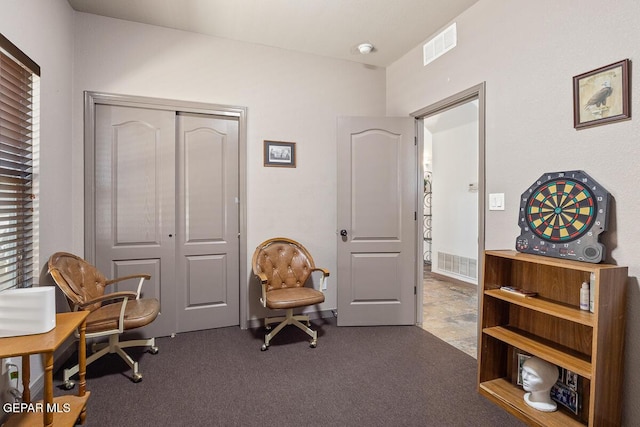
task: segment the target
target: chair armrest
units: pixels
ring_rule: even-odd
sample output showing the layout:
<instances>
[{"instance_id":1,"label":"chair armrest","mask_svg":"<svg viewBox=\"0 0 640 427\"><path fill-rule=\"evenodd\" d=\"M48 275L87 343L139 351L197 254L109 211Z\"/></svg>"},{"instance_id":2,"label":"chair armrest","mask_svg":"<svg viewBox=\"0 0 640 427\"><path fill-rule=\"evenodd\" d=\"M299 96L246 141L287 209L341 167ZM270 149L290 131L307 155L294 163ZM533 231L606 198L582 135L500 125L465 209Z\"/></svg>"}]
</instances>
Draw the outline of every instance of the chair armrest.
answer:
<instances>
[{"instance_id":1,"label":"chair armrest","mask_svg":"<svg viewBox=\"0 0 640 427\"><path fill-rule=\"evenodd\" d=\"M312 269L312 272L320 271L322 275L320 279L320 284L319 289L322 293L323 292L327 289L327 280L326 278L330 276L330 273L328 269L315 267L317 268Z\"/></svg>"},{"instance_id":2,"label":"chair armrest","mask_svg":"<svg viewBox=\"0 0 640 427\"><path fill-rule=\"evenodd\" d=\"M263 307L266 307L266 288L268 280L266 275L264 273L260 272L261 273L254 273L256 277L259 281L261 285L261 296L260 301Z\"/></svg>"},{"instance_id":3,"label":"chair armrest","mask_svg":"<svg viewBox=\"0 0 640 427\"><path fill-rule=\"evenodd\" d=\"M124 331L124 317L126 312L126 308L129 298L137 298L137 293L130 291L121 291L104 295L91 301L77 306L76 309L80 307L89 305L93 303L116 299L122 299L122 302L118 319L118 332L121 333Z\"/></svg>"},{"instance_id":4,"label":"chair armrest","mask_svg":"<svg viewBox=\"0 0 640 427\"><path fill-rule=\"evenodd\" d=\"M151 276L147 274L134 274L136 275L132 275L124 276L105 281L105 285L109 285L115 283L126 280L138 278L141 278L145 280L150 280Z\"/></svg>"},{"instance_id":5,"label":"chair armrest","mask_svg":"<svg viewBox=\"0 0 640 427\"><path fill-rule=\"evenodd\" d=\"M114 279L108 280L105 282L105 286L127 280L134 279L140 279L137 289L136 294L136 299L140 299L142 285L145 280L150 280L151 276L147 274L134 274L136 275L131 275L119 277Z\"/></svg>"},{"instance_id":6,"label":"chair armrest","mask_svg":"<svg viewBox=\"0 0 640 427\"><path fill-rule=\"evenodd\" d=\"M322 268L314 268L313 270L312 268L312 272L316 271L320 271L324 277L329 277L330 275L330 273L328 269Z\"/></svg>"},{"instance_id":7,"label":"chair armrest","mask_svg":"<svg viewBox=\"0 0 640 427\"><path fill-rule=\"evenodd\" d=\"M81 303L75 304L79 308L83 308L100 302L117 299L121 299L136 298L136 293L132 291L121 291L119 292L109 293L97 298Z\"/></svg>"},{"instance_id":8,"label":"chair armrest","mask_svg":"<svg viewBox=\"0 0 640 427\"><path fill-rule=\"evenodd\" d=\"M256 278L257 277L261 284L266 284L268 280L266 275L265 274L261 272L262 273L255 273Z\"/></svg>"}]
</instances>

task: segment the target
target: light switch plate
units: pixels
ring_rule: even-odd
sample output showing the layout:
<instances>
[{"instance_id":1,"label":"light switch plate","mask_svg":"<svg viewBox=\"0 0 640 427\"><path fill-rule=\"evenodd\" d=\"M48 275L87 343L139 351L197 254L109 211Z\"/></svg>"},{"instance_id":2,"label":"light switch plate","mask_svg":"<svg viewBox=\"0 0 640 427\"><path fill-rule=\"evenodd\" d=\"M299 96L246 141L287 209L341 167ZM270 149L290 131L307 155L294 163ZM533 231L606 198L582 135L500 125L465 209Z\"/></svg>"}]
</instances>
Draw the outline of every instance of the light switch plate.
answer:
<instances>
[{"instance_id":1,"label":"light switch plate","mask_svg":"<svg viewBox=\"0 0 640 427\"><path fill-rule=\"evenodd\" d=\"M505 210L504 201L505 200L504 193L490 193L489 196L489 210L493 211L500 210Z\"/></svg>"}]
</instances>

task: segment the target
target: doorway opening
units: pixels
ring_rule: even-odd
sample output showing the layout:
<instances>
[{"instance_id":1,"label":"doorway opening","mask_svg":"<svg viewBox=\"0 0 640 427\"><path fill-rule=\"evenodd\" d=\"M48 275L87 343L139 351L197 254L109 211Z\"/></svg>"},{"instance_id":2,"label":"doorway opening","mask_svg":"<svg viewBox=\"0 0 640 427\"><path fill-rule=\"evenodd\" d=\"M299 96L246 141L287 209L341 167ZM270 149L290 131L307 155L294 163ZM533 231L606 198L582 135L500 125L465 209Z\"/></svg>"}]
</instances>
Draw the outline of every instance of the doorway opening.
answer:
<instances>
[{"instance_id":1,"label":"doorway opening","mask_svg":"<svg viewBox=\"0 0 640 427\"><path fill-rule=\"evenodd\" d=\"M478 285L481 273L481 262L484 243L484 83L412 114L417 118L418 149L420 168L419 179L423 184L424 191L421 195L423 210L421 233L422 258L418 263L419 275L422 279L418 302L419 323L424 329L473 357L477 356L478 310Z\"/></svg>"}]
</instances>

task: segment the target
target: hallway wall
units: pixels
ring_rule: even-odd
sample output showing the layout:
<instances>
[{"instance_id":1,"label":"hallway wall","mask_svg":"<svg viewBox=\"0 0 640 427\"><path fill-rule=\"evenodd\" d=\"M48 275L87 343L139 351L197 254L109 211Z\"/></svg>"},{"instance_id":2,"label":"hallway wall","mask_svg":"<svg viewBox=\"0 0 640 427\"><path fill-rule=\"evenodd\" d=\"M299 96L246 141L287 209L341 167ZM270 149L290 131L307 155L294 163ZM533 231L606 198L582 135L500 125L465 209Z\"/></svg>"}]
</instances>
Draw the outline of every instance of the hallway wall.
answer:
<instances>
[{"instance_id":1,"label":"hallway wall","mask_svg":"<svg viewBox=\"0 0 640 427\"><path fill-rule=\"evenodd\" d=\"M433 272L477 285L478 231L478 169L479 156L478 125L478 101L474 100L424 119L425 139L431 137L433 178L432 191L432 229Z\"/></svg>"}]
</instances>

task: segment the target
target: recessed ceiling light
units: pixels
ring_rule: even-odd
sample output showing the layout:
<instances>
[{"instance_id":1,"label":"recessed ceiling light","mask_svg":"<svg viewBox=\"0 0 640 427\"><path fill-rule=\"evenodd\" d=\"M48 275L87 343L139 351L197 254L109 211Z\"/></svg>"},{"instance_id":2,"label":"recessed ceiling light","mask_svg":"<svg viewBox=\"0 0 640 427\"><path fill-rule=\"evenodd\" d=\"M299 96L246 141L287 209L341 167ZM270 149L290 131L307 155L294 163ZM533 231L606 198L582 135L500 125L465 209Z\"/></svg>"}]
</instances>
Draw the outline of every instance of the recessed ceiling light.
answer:
<instances>
[{"instance_id":1,"label":"recessed ceiling light","mask_svg":"<svg viewBox=\"0 0 640 427\"><path fill-rule=\"evenodd\" d=\"M359 45L358 46L357 48L360 53L364 55L371 53L373 51L374 47L371 43L363 43Z\"/></svg>"}]
</instances>

